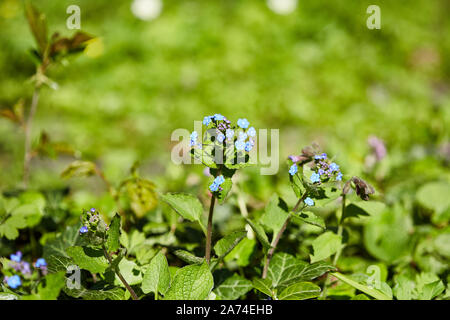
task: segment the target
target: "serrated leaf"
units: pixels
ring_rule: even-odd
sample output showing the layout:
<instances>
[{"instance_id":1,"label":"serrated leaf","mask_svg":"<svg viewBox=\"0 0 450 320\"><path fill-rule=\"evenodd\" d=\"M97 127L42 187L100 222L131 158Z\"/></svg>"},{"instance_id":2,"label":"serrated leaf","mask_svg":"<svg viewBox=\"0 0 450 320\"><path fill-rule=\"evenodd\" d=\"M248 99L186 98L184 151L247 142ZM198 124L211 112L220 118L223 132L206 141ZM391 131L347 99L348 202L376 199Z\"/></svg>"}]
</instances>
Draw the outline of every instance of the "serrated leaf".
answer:
<instances>
[{"instance_id":1,"label":"serrated leaf","mask_svg":"<svg viewBox=\"0 0 450 320\"><path fill-rule=\"evenodd\" d=\"M342 237L330 231L320 234L320 236L313 240L312 245L314 254L310 255L311 263L313 263L327 258L336 253L338 249L342 248Z\"/></svg>"},{"instance_id":2,"label":"serrated leaf","mask_svg":"<svg viewBox=\"0 0 450 320\"><path fill-rule=\"evenodd\" d=\"M114 252L118 250L120 246L119 240L120 236L120 227L121 219L120 215L116 213L111 222L108 230L107 233L108 236L106 246L109 252Z\"/></svg>"},{"instance_id":3,"label":"serrated leaf","mask_svg":"<svg viewBox=\"0 0 450 320\"><path fill-rule=\"evenodd\" d=\"M143 292L146 293L152 292L155 293L159 292L164 296L170 285L170 275L168 263L166 257L160 251L151 261L148 268L145 273L143 278L141 287Z\"/></svg>"},{"instance_id":4,"label":"serrated leaf","mask_svg":"<svg viewBox=\"0 0 450 320\"><path fill-rule=\"evenodd\" d=\"M321 291L320 287L310 282L298 282L300 283L295 283L289 286L282 291L278 296L278 300L301 300L310 299L319 296Z\"/></svg>"},{"instance_id":5,"label":"serrated leaf","mask_svg":"<svg viewBox=\"0 0 450 320\"><path fill-rule=\"evenodd\" d=\"M245 294L252 289L252 282L236 274L228 278L223 282L216 288L214 289L214 293L219 297L224 300L235 300Z\"/></svg>"},{"instance_id":6,"label":"serrated leaf","mask_svg":"<svg viewBox=\"0 0 450 320\"><path fill-rule=\"evenodd\" d=\"M203 300L207 298L212 289L214 284L213 278L208 265L205 261L202 265L189 265L178 270L164 299L167 300Z\"/></svg>"},{"instance_id":7,"label":"serrated leaf","mask_svg":"<svg viewBox=\"0 0 450 320\"><path fill-rule=\"evenodd\" d=\"M263 226L258 223L246 218L246 221L254 231L257 238L263 246L264 248L269 249L271 248L271 246L268 240L268 238L265 232Z\"/></svg>"},{"instance_id":8,"label":"serrated leaf","mask_svg":"<svg viewBox=\"0 0 450 320\"><path fill-rule=\"evenodd\" d=\"M242 239L246 237L247 233L244 229L243 231L235 231L219 240L215 245L214 250L217 256L222 258L232 250Z\"/></svg>"},{"instance_id":9,"label":"serrated leaf","mask_svg":"<svg viewBox=\"0 0 450 320\"><path fill-rule=\"evenodd\" d=\"M78 265L81 269L87 270L93 273L103 273L107 269L109 265L107 260L104 256L103 250L90 248L88 247L73 246L66 249L67 255L71 257L77 266Z\"/></svg>"}]
</instances>

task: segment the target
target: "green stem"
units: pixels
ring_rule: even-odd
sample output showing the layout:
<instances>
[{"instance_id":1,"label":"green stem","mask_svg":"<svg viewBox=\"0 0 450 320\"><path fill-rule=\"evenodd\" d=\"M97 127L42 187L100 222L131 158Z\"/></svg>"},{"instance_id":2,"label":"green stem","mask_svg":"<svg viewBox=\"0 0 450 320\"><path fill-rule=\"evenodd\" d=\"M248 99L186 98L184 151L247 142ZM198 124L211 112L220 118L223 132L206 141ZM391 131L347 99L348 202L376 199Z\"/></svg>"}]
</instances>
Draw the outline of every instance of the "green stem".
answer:
<instances>
[{"instance_id":1,"label":"green stem","mask_svg":"<svg viewBox=\"0 0 450 320\"><path fill-rule=\"evenodd\" d=\"M205 257L208 264L210 263L211 252L212 232L212 222L214 209L215 201L215 196L216 195L212 194L208 217L207 230L206 240Z\"/></svg>"},{"instance_id":2,"label":"green stem","mask_svg":"<svg viewBox=\"0 0 450 320\"><path fill-rule=\"evenodd\" d=\"M288 216L285 221L282 227L274 239L268 252L266 256L262 274L262 279L266 279L268 270L269 265L277 246L280 239L287 227L293 214L297 213L299 209L300 204L302 204L304 200L307 196L307 193L305 192L302 197L298 200L292 211Z\"/></svg>"},{"instance_id":3,"label":"green stem","mask_svg":"<svg viewBox=\"0 0 450 320\"><path fill-rule=\"evenodd\" d=\"M31 105L30 109L25 125L25 133L24 152L23 175L23 183L25 188L27 188L29 179L30 163L32 157L31 148L31 142L32 126L34 117L36 113L39 99L40 87L36 86L33 93Z\"/></svg>"},{"instance_id":4,"label":"green stem","mask_svg":"<svg viewBox=\"0 0 450 320\"><path fill-rule=\"evenodd\" d=\"M104 245L102 245L104 255L107 259L109 263L114 270L114 271L126 288L130 293L133 300L139 300L139 299L135 292L124 278L117 267L118 266L113 266L113 264L112 259Z\"/></svg>"}]
</instances>

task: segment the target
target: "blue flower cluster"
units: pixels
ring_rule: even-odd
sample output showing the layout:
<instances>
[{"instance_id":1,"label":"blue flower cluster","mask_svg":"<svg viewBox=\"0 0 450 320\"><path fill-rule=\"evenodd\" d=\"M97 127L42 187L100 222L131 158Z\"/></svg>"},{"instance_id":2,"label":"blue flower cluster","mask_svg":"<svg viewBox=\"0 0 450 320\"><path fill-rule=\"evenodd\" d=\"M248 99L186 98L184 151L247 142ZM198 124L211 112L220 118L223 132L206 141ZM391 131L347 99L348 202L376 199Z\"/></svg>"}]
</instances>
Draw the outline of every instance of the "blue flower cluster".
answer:
<instances>
[{"instance_id":1,"label":"blue flower cluster","mask_svg":"<svg viewBox=\"0 0 450 320\"><path fill-rule=\"evenodd\" d=\"M226 141L234 141L235 148L239 151L243 151L250 152L254 146L254 141L253 139L256 135L256 131L254 127L249 127L250 124L248 120L244 118L237 121L237 128L232 126L230 121L224 116L220 114L215 114L211 116L205 116L203 119L203 124L211 129L216 128L216 138L219 143L223 143ZM197 141L198 139L198 132L192 131L190 138L190 146L195 147L202 148L202 143ZM237 137L235 138L237 132Z\"/></svg>"},{"instance_id":2,"label":"blue flower cluster","mask_svg":"<svg viewBox=\"0 0 450 320\"><path fill-rule=\"evenodd\" d=\"M222 191L222 187L219 186L225 181L225 177L224 179L223 175L220 175L215 178L213 182L209 187L209 190L210 188L211 192Z\"/></svg>"},{"instance_id":3,"label":"blue flower cluster","mask_svg":"<svg viewBox=\"0 0 450 320\"><path fill-rule=\"evenodd\" d=\"M10 255L10 259L11 261L9 265L11 268L17 272L20 272L22 276L26 278L30 278L32 274L30 263L26 261L22 260L22 253L20 250L15 253ZM15 274L11 276L5 276L3 282L7 284L10 288L15 289L22 285L22 281L20 275ZM47 261L43 258L39 258L33 265L36 270L40 271L44 275L46 275L48 271L47 268Z\"/></svg>"},{"instance_id":4,"label":"blue flower cluster","mask_svg":"<svg viewBox=\"0 0 450 320\"><path fill-rule=\"evenodd\" d=\"M310 177L310 181L313 183L320 183L334 178L337 181L341 181L343 176L340 170L339 165L334 162L330 161L326 153L322 153L314 156L314 171Z\"/></svg>"},{"instance_id":5,"label":"blue flower cluster","mask_svg":"<svg viewBox=\"0 0 450 320\"><path fill-rule=\"evenodd\" d=\"M86 211L84 215L82 217L83 225L79 230L80 235L86 234L90 231L95 231L100 228L100 229L104 230L108 230L109 227L106 224L100 217L100 215L95 208L91 208L90 210Z\"/></svg>"}]
</instances>

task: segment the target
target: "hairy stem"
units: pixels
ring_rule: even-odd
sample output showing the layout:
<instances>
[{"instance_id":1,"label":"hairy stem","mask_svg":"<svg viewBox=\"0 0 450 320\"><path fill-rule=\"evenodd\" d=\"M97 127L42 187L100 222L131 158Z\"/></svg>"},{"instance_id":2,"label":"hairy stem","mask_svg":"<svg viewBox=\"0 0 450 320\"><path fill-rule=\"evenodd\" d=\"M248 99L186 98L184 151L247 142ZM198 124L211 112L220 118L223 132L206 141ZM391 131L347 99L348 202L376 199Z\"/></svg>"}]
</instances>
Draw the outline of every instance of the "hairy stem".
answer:
<instances>
[{"instance_id":1,"label":"hairy stem","mask_svg":"<svg viewBox=\"0 0 450 320\"><path fill-rule=\"evenodd\" d=\"M209 211L207 227L206 244L205 253L205 257L208 264L210 263L211 251L212 231L212 222L214 209L215 201L215 197L212 193L211 200Z\"/></svg>"},{"instance_id":2,"label":"hairy stem","mask_svg":"<svg viewBox=\"0 0 450 320\"><path fill-rule=\"evenodd\" d=\"M268 267L275 251L279 241L281 238L289 223L292 216L291 212L286 219L285 222L273 241L269 250L266 257L262 275L263 280L267 277ZM300 204L303 203L303 202L307 195L306 191L305 194L298 200L292 211L294 214L298 212Z\"/></svg>"},{"instance_id":3,"label":"hairy stem","mask_svg":"<svg viewBox=\"0 0 450 320\"><path fill-rule=\"evenodd\" d=\"M31 137L33 120L36 113L37 108L39 99L40 89L39 87L35 87L33 94L32 99L30 110L25 124L25 133L24 152L23 175L23 183L25 188L28 186L30 166L30 162L32 157L31 148Z\"/></svg>"},{"instance_id":4,"label":"hairy stem","mask_svg":"<svg viewBox=\"0 0 450 320\"><path fill-rule=\"evenodd\" d=\"M130 293L133 300L140 300L134 291L124 278L117 267L118 266L113 266L113 264L112 259L104 245L102 245L104 255L107 259L109 263L113 268L116 274L119 278L126 288Z\"/></svg>"}]
</instances>

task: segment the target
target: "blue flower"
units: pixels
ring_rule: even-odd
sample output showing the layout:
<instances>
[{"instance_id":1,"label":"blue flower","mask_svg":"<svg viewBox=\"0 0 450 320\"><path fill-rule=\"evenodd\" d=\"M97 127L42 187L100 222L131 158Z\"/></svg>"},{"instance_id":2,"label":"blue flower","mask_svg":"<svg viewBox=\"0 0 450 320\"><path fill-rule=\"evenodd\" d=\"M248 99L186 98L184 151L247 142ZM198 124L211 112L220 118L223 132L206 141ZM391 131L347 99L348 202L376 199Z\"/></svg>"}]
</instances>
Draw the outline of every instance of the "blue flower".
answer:
<instances>
[{"instance_id":1,"label":"blue flower","mask_svg":"<svg viewBox=\"0 0 450 320\"><path fill-rule=\"evenodd\" d=\"M15 289L22 285L20 277L18 275L14 275L12 276L7 278L7 282L8 286L14 289Z\"/></svg>"},{"instance_id":2,"label":"blue flower","mask_svg":"<svg viewBox=\"0 0 450 320\"><path fill-rule=\"evenodd\" d=\"M315 155L315 157L313 157L317 160L325 160L327 158L327 154L325 153L320 154L322 155Z\"/></svg>"},{"instance_id":3,"label":"blue flower","mask_svg":"<svg viewBox=\"0 0 450 320\"><path fill-rule=\"evenodd\" d=\"M223 175L219 175L221 176L217 176L214 181L214 183L218 184L216 185L221 185L225 180Z\"/></svg>"},{"instance_id":4,"label":"blue flower","mask_svg":"<svg viewBox=\"0 0 450 320\"><path fill-rule=\"evenodd\" d=\"M219 143L222 143L225 139L225 135L221 133L220 132L217 136L217 139Z\"/></svg>"},{"instance_id":5,"label":"blue flower","mask_svg":"<svg viewBox=\"0 0 450 320\"><path fill-rule=\"evenodd\" d=\"M190 136L190 145L193 146L196 144L196 141L198 137L198 133L195 131L193 131Z\"/></svg>"},{"instance_id":6,"label":"blue flower","mask_svg":"<svg viewBox=\"0 0 450 320\"><path fill-rule=\"evenodd\" d=\"M334 163L331 163L329 167L331 171L331 172L336 171L338 171L340 167L336 163L332 162Z\"/></svg>"},{"instance_id":7,"label":"blue flower","mask_svg":"<svg viewBox=\"0 0 450 320\"><path fill-rule=\"evenodd\" d=\"M320 175L314 172L311 176L310 179L312 183L320 182Z\"/></svg>"},{"instance_id":8,"label":"blue flower","mask_svg":"<svg viewBox=\"0 0 450 320\"><path fill-rule=\"evenodd\" d=\"M343 176L341 172L339 172L336 178L337 181L341 181L342 180L342 176Z\"/></svg>"},{"instance_id":9,"label":"blue flower","mask_svg":"<svg viewBox=\"0 0 450 320\"><path fill-rule=\"evenodd\" d=\"M289 172L291 176L295 175L298 171L298 168L296 164L294 164L290 167Z\"/></svg>"},{"instance_id":10,"label":"blue flower","mask_svg":"<svg viewBox=\"0 0 450 320\"><path fill-rule=\"evenodd\" d=\"M209 186L209 189L213 192L214 192L218 191L219 187L219 185L214 182Z\"/></svg>"},{"instance_id":11,"label":"blue flower","mask_svg":"<svg viewBox=\"0 0 450 320\"><path fill-rule=\"evenodd\" d=\"M37 268L39 268L43 266L47 266L46 260L43 258L38 258L35 264L36 269Z\"/></svg>"},{"instance_id":12,"label":"blue flower","mask_svg":"<svg viewBox=\"0 0 450 320\"><path fill-rule=\"evenodd\" d=\"M245 146L245 142L241 140L237 140L235 143L235 146L237 150L244 150Z\"/></svg>"},{"instance_id":13,"label":"blue flower","mask_svg":"<svg viewBox=\"0 0 450 320\"><path fill-rule=\"evenodd\" d=\"M17 251L15 254L11 254L10 256L10 260L17 262L20 262L22 257L22 255L21 251Z\"/></svg>"},{"instance_id":14,"label":"blue flower","mask_svg":"<svg viewBox=\"0 0 450 320\"><path fill-rule=\"evenodd\" d=\"M94 212L95 214L96 210L95 208L91 208L90 210L93 214Z\"/></svg>"},{"instance_id":15,"label":"blue flower","mask_svg":"<svg viewBox=\"0 0 450 320\"><path fill-rule=\"evenodd\" d=\"M245 141L247 138L247 134L243 132L239 132L239 135L238 140L240 140Z\"/></svg>"},{"instance_id":16,"label":"blue flower","mask_svg":"<svg viewBox=\"0 0 450 320\"><path fill-rule=\"evenodd\" d=\"M227 139L231 139L234 135L234 130L232 129L227 129L226 131L226 135Z\"/></svg>"},{"instance_id":17,"label":"blue flower","mask_svg":"<svg viewBox=\"0 0 450 320\"><path fill-rule=\"evenodd\" d=\"M80 234L84 234L88 232L88 228L86 226L82 226L79 231Z\"/></svg>"},{"instance_id":18,"label":"blue flower","mask_svg":"<svg viewBox=\"0 0 450 320\"><path fill-rule=\"evenodd\" d=\"M209 116L205 116L203 120L203 124L206 126L208 126L211 122L211 117Z\"/></svg>"},{"instance_id":19,"label":"blue flower","mask_svg":"<svg viewBox=\"0 0 450 320\"><path fill-rule=\"evenodd\" d=\"M244 129L248 128L249 124L249 121L248 120L244 118L245 119L238 119L237 124L240 128Z\"/></svg>"},{"instance_id":20,"label":"blue flower","mask_svg":"<svg viewBox=\"0 0 450 320\"><path fill-rule=\"evenodd\" d=\"M256 131L254 127L250 127L247 132L248 135L252 137L254 137L256 135Z\"/></svg>"},{"instance_id":21,"label":"blue flower","mask_svg":"<svg viewBox=\"0 0 450 320\"><path fill-rule=\"evenodd\" d=\"M309 197L307 197L304 201L305 204L309 206L314 206L314 201Z\"/></svg>"},{"instance_id":22,"label":"blue flower","mask_svg":"<svg viewBox=\"0 0 450 320\"><path fill-rule=\"evenodd\" d=\"M245 150L246 152L250 152L251 151L253 147L253 143L250 141L249 141L245 143Z\"/></svg>"},{"instance_id":23,"label":"blue flower","mask_svg":"<svg viewBox=\"0 0 450 320\"><path fill-rule=\"evenodd\" d=\"M216 121L224 120L224 116L220 114L216 114L213 116Z\"/></svg>"}]
</instances>

